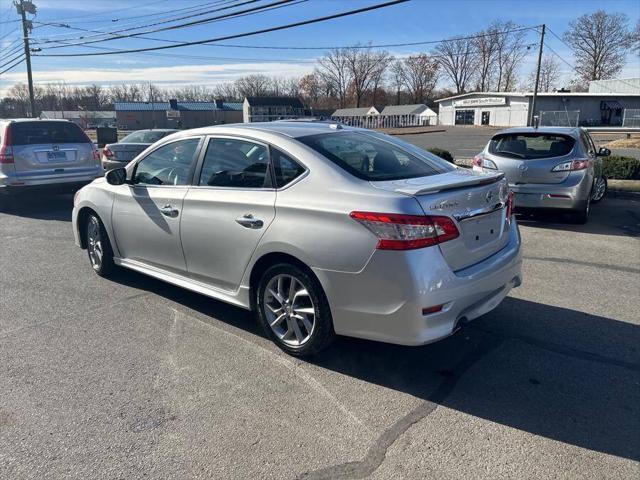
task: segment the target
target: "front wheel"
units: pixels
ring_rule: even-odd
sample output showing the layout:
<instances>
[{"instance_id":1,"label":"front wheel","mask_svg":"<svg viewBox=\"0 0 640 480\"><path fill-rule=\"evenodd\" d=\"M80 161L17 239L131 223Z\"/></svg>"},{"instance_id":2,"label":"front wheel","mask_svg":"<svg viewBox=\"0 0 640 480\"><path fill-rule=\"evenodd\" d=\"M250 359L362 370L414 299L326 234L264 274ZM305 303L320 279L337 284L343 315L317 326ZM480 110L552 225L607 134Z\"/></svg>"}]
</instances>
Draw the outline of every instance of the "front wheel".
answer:
<instances>
[{"instance_id":1,"label":"front wheel","mask_svg":"<svg viewBox=\"0 0 640 480\"><path fill-rule=\"evenodd\" d=\"M331 315L327 299L318 280L310 274L295 265L287 264L278 264L267 269L260 279L256 294L258 317L260 323L267 334L282 350L294 356L305 357L315 355L328 346L335 337Z\"/></svg>"},{"instance_id":2,"label":"front wheel","mask_svg":"<svg viewBox=\"0 0 640 480\"><path fill-rule=\"evenodd\" d=\"M608 187L607 178L603 176L598 178L595 183L593 187L593 191L591 201L594 203L601 201L606 194Z\"/></svg>"},{"instance_id":3,"label":"front wheel","mask_svg":"<svg viewBox=\"0 0 640 480\"><path fill-rule=\"evenodd\" d=\"M86 225L86 229L87 251L90 263L94 271L101 276L106 276L110 274L115 267L111 246L103 224L99 218L94 214L90 214L87 218Z\"/></svg>"}]
</instances>

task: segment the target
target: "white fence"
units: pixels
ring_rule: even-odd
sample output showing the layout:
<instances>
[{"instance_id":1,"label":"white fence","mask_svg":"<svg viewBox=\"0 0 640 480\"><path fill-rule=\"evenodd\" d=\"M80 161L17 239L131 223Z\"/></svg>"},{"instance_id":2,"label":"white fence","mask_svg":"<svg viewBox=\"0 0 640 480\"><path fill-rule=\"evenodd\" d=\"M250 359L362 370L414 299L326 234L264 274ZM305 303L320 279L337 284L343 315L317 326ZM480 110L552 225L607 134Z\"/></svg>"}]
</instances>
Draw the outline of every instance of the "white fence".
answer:
<instances>
[{"instance_id":1,"label":"white fence","mask_svg":"<svg viewBox=\"0 0 640 480\"><path fill-rule=\"evenodd\" d=\"M624 109L624 115L622 123L622 127L635 128L640 128L640 109Z\"/></svg>"},{"instance_id":2,"label":"white fence","mask_svg":"<svg viewBox=\"0 0 640 480\"><path fill-rule=\"evenodd\" d=\"M347 125L362 128L374 129L387 128L396 128L422 126L437 125L437 117L422 117L419 115L371 115L369 116L352 116L346 117L332 116L331 119Z\"/></svg>"},{"instance_id":3,"label":"white fence","mask_svg":"<svg viewBox=\"0 0 640 480\"><path fill-rule=\"evenodd\" d=\"M543 126L577 127L579 123L580 111L540 111L540 120L539 125Z\"/></svg>"}]
</instances>

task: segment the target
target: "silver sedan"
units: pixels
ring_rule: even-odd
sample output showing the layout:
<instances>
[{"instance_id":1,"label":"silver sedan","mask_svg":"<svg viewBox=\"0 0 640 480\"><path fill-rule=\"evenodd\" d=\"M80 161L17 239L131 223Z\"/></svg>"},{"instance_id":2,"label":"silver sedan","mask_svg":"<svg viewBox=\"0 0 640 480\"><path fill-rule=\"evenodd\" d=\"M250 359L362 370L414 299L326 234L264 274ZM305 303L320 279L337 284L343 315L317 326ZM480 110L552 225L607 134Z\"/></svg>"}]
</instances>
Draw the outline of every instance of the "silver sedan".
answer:
<instances>
[{"instance_id":1,"label":"silver sedan","mask_svg":"<svg viewBox=\"0 0 640 480\"><path fill-rule=\"evenodd\" d=\"M338 334L406 345L421 345L447 337L463 324L495 308L514 286L521 284L520 234L511 211L511 196L502 173L483 174L461 169L413 145L376 132L321 122L286 121L210 127L185 131L166 137L129 163L78 191L74 201L73 226L77 246L87 249L90 264L98 275L107 275L122 266L254 312L267 333L280 348L293 355L304 356L318 353Z\"/></svg>"}]
</instances>

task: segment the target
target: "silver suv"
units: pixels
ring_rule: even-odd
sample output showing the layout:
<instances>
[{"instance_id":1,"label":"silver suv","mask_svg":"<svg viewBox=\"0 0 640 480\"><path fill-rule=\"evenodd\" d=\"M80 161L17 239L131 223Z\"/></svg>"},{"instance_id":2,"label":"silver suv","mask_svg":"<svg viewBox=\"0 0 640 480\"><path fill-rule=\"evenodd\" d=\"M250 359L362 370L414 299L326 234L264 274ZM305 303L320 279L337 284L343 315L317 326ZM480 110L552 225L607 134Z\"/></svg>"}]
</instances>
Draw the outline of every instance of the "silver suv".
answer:
<instances>
[{"instance_id":1,"label":"silver suv","mask_svg":"<svg viewBox=\"0 0 640 480\"><path fill-rule=\"evenodd\" d=\"M600 201L605 195L607 188L607 180L603 173L603 157L610 155L610 151L604 147L597 150L592 139L586 130L579 128L555 127L529 127L504 130L494 135L485 148L473 161L473 169L484 172L504 172L509 183L510 189L515 193L514 204L517 209L555 209L570 213L576 223L587 223L591 203Z\"/></svg>"},{"instance_id":2,"label":"silver suv","mask_svg":"<svg viewBox=\"0 0 640 480\"><path fill-rule=\"evenodd\" d=\"M267 334L285 351L299 356L317 353L337 334L407 345L423 345L448 336L462 324L493 310L512 289L521 283L520 233L511 212L510 195L502 173L481 174L457 167L421 149L385 134L327 123L286 121L210 127L179 132L160 140L123 168L115 169L77 192L72 217L76 243L87 250L90 264L98 275L107 275L118 265L256 312Z\"/></svg>"},{"instance_id":3,"label":"silver suv","mask_svg":"<svg viewBox=\"0 0 640 480\"><path fill-rule=\"evenodd\" d=\"M67 120L49 120L17 119L15 120L0 120L0 194L24 191L32 188L63 187L71 189L80 187L103 175L98 150L79 126Z\"/></svg>"}]
</instances>

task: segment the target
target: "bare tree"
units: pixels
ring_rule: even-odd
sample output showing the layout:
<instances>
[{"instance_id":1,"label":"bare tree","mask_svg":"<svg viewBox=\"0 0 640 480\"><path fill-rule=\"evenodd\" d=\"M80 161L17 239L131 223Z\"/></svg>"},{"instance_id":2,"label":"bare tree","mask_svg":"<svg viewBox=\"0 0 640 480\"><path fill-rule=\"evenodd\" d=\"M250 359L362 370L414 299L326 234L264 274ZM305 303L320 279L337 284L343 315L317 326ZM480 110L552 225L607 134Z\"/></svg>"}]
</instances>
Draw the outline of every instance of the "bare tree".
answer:
<instances>
[{"instance_id":1,"label":"bare tree","mask_svg":"<svg viewBox=\"0 0 640 480\"><path fill-rule=\"evenodd\" d=\"M444 73L448 77L455 87L457 94L466 92L470 82L475 72L478 59L474 46L473 40L465 38L455 38L443 42L437 45L435 50L438 62Z\"/></svg>"},{"instance_id":2,"label":"bare tree","mask_svg":"<svg viewBox=\"0 0 640 480\"><path fill-rule=\"evenodd\" d=\"M518 25L511 21L504 22L496 21L490 25L490 30L495 32L496 52L495 81L496 91L510 91L515 89L517 80L517 69L521 62L527 54L528 48L525 43L526 37L526 30L518 30Z\"/></svg>"},{"instance_id":3,"label":"bare tree","mask_svg":"<svg viewBox=\"0 0 640 480\"><path fill-rule=\"evenodd\" d=\"M241 100L241 96L235 83L231 82L227 82L225 83L219 84L214 87L212 93L215 99L216 98L227 100Z\"/></svg>"},{"instance_id":4,"label":"bare tree","mask_svg":"<svg viewBox=\"0 0 640 480\"><path fill-rule=\"evenodd\" d=\"M557 88L560 77L560 65L554 57L548 56L544 56L542 60L540 68L539 87L539 91L544 92L551 92ZM525 87L531 90L535 89L536 69L534 69L530 74L527 80Z\"/></svg>"},{"instance_id":5,"label":"bare tree","mask_svg":"<svg viewBox=\"0 0 640 480\"><path fill-rule=\"evenodd\" d=\"M390 56L387 52L381 51L375 51L370 47L366 48L346 48L342 50L351 81L350 86L354 92L356 107L360 107L365 92L370 89L377 78L379 80L387 66Z\"/></svg>"},{"instance_id":6,"label":"bare tree","mask_svg":"<svg viewBox=\"0 0 640 480\"><path fill-rule=\"evenodd\" d=\"M582 80L587 81L614 78L622 69L626 62L627 49L632 46L633 38L628 29L628 16L622 13L608 13L603 10L599 10L593 13L583 15L569 23L569 29L564 33L563 38L573 49L575 68Z\"/></svg>"},{"instance_id":7,"label":"bare tree","mask_svg":"<svg viewBox=\"0 0 640 480\"><path fill-rule=\"evenodd\" d=\"M317 108L322 91L321 81L318 74L315 71L314 73L308 74L300 78L298 85L299 85L299 93L310 105Z\"/></svg>"},{"instance_id":8,"label":"bare tree","mask_svg":"<svg viewBox=\"0 0 640 480\"><path fill-rule=\"evenodd\" d=\"M238 91L239 97L249 97L264 96L270 93L272 86L272 81L268 76L261 74L252 74L238 79L235 81L235 85Z\"/></svg>"},{"instance_id":9,"label":"bare tree","mask_svg":"<svg viewBox=\"0 0 640 480\"><path fill-rule=\"evenodd\" d=\"M400 105L401 101L401 97L402 91L405 86L405 79L404 62L398 58L391 66L391 84L395 91L396 97L396 105Z\"/></svg>"},{"instance_id":10,"label":"bare tree","mask_svg":"<svg viewBox=\"0 0 640 480\"><path fill-rule=\"evenodd\" d=\"M640 55L640 20L638 20L634 29L631 35L632 48L637 53L635 54Z\"/></svg>"},{"instance_id":11,"label":"bare tree","mask_svg":"<svg viewBox=\"0 0 640 480\"><path fill-rule=\"evenodd\" d=\"M404 83L414 103L425 103L432 95L438 79L438 61L426 54L422 53L421 54L410 56L403 60L403 68L402 68Z\"/></svg>"},{"instance_id":12,"label":"bare tree","mask_svg":"<svg viewBox=\"0 0 640 480\"><path fill-rule=\"evenodd\" d=\"M331 91L337 96L339 107L344 108L347 102L347 92L352 79L347 58L347 52L343 49L334 49L318 59L319 66L317 71L325 84L327 91Z\"/></svg>"},{"instance_id":13,"label":"bare tree","mask_svg":"<svg viewBox=\"0 0 640 480\"><path fill-rule=\"evenodd\" d=\"M487 30L480 32L479 36L472 41L477 52L477 90L484 92L491 90L491 82L498 59L498 33L495 26L490 26Z\"/></svg>"}]
</instances>

